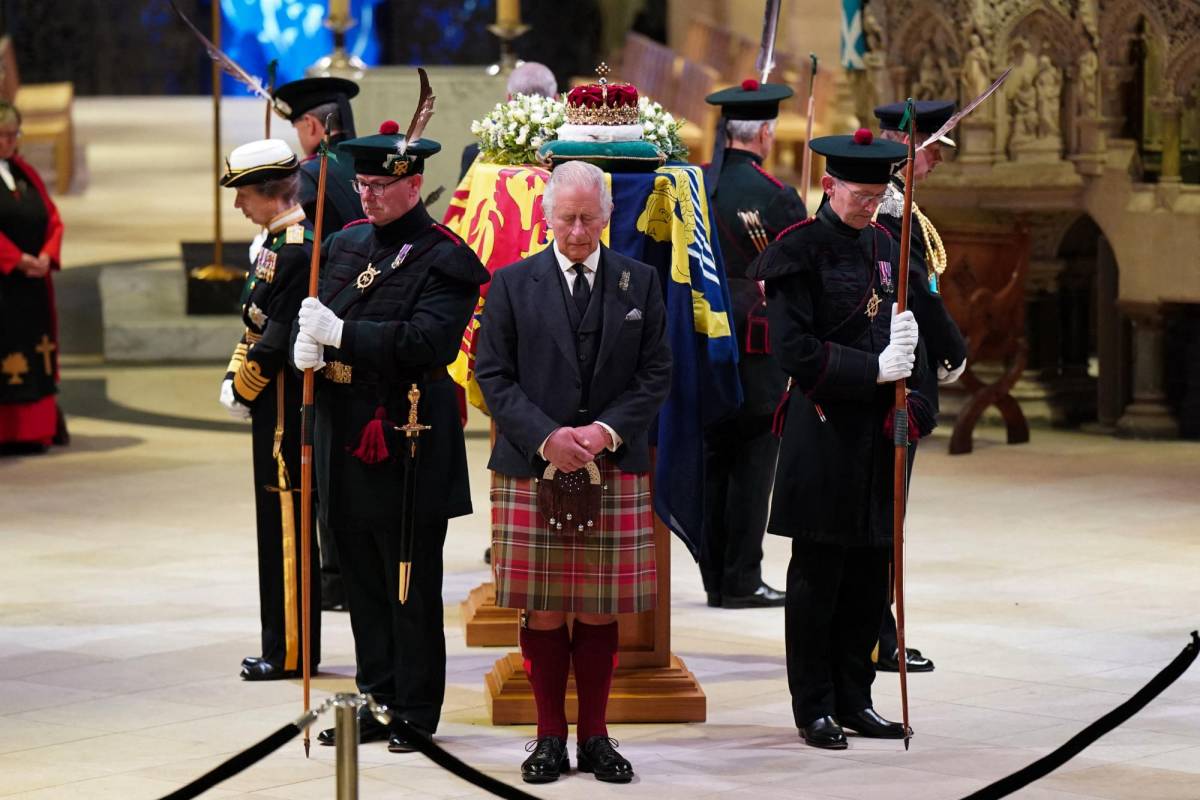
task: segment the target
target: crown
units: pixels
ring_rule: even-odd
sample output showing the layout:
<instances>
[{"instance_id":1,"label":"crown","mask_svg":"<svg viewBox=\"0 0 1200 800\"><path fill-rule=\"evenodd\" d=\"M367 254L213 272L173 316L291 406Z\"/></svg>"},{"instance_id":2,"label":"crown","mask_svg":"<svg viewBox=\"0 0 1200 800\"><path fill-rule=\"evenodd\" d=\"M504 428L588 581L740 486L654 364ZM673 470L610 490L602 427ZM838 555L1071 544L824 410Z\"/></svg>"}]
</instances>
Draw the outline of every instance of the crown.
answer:
<instances>
[{"instance_id":1,"label":"crown","mask_svg":"<svg viewBox=\"0 0 1200 800\"><path fill-rule=\"evenodd\" d=\"M599 77L598 82L575 87L567 95L566 119L569 124L582 125L634 125L639 123L638 102L638 90L629 83L610 84L606 79L610 68L602 62L596 71Z\"/></svg>"}]
</instances>

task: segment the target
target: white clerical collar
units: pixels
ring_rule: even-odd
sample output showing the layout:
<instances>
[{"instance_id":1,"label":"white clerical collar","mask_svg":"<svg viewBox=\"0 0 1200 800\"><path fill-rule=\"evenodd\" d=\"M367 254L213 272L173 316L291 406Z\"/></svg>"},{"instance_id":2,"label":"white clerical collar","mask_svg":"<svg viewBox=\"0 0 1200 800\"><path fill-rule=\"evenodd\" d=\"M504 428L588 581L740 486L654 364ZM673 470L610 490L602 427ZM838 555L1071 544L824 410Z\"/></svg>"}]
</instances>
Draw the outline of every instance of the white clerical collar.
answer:
<instances>
[{"instance_id":1,"label":"white clerical collar","mask_svg":"<svg viewBox=\"0 0 1200 800\"><path fill-rule=\"evenodd\" d=\"M561 253L557 246L557 240L553 245L553 251L560 268L564 273L570 271L576 262L571 260ZM600 247L598 246L582 262L588 272L593 273L597 272L600 256Z\"/></svg>"},{"instance_id":2,"label":"white clerical collar","mask_svg":"<svg viewBox=\"0 0 1200 800\"><path fill-rule=\"evenodd\" d=\"M268 228L271 234L276 234L288 227L288 226L302 222L305 218L305 214L303 209L300 205L296 205L283 212L272 219L268 224Z\"/></svg>"},{"instance_id":3,"label":"white clerical collar","mask_svg":"<svg viewBox=\"0 0 1200 800\"><path fill-rule=\"evenodd\" d=\"M16 184L10 168L9 161L0 158L0 179L11 193L16 191Z\"/></svg>"}]
</instances>

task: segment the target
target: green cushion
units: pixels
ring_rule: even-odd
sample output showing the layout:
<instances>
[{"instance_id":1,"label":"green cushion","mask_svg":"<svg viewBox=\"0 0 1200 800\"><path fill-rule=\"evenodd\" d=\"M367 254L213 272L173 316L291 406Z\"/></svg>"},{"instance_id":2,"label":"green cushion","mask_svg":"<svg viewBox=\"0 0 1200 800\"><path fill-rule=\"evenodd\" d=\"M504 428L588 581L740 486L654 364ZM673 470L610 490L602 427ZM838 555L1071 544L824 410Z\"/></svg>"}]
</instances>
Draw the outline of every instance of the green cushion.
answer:
<instances>
[{"instance_id":1,"label":"green cushion","mask_svg":"<svg viewBox=\"0 0 1200 800\"><path fill-rule=\"evenodd\" d=\"M665 155L654 145L642 140L625 142L591 142L554 140L543 145L538 152L540 158L553 164L574 160L586 161L608 172L624 172L653 171L665 162Z\"/></svg>"}]
</instances>

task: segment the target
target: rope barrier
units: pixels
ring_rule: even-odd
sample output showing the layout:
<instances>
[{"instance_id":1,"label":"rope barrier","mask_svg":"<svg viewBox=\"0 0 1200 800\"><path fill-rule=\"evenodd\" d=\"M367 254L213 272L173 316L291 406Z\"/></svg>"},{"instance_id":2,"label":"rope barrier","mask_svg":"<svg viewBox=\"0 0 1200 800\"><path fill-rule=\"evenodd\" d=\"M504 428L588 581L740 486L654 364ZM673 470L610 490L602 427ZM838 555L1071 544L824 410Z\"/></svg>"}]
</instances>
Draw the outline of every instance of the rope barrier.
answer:
<instances>
[{"instance_id":1,"label":"rope barrier","mask_svg":"<svg viewBox=\"0 0 1200 800\"><path fill-rule=\"evenodd\" d=\"M1174 660L1131 698L1087 727L1056 750L1020 770L965 797L961 800L994 800L1005 797L1050 773L1077 755L1094 742L1128 720L1159 695L1185 672L1200 654L1200 636L1194 630L1191 634L1192 640Z\"/></svg>"},{"instance_id":2,"label":"rope barrier","mask_svg":"<svg viewBox=\"0 0 1200 800\"><path fill-rule=\"evenodd\" d=\"M1174 660L1128 700L1087 727L1056 750L1018 771L967 796L961 800L999 800L1047 775L1073 758L1094 742L1128 720L1158 696L1188 670L1200 653L1200 633L1192 631L1191 640ZM457 777L505 800L539 800L535 796L507 784L476 769L450 753L404 719L393 718L391 711L367 695L361 701L381 723L388 724L414 746L418 752ZM165 796L160 800L190 800L258 762L298 735L335 704L335 698L331 698L180 789Z\"/></svg>"}]
</instances>

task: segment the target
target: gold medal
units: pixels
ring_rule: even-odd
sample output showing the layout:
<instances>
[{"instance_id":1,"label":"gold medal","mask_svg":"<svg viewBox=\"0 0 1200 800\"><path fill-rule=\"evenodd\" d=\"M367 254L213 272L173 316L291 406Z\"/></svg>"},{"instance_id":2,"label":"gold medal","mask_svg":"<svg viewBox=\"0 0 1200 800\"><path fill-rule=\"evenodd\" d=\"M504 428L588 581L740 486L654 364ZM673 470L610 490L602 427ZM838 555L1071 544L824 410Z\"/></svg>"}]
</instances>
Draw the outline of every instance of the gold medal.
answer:
<instances>
[{"instance_id":1,"label":"gold medal","mask_svg":"<svg viewBox=\"0 0 1200 800\"><path fill-rule=\"evenodd\" d=\"M381 274L380 270L375 269L371 263L368 263L366 269L356 277L355 286L361 291L366 290L373 282L376 276Z\"/></svg>"},{"instance_id":2,"label":"gold medal","mask_svg":"<svg viewBox=\"0 0 1200 800\"><path fill-rule=\"evenodd\" d=\"M878 312L882 300L872 287L871 297L868 301L866 311L865 312L869 319L874 320Z\"/></svg>"}]
</instances>

